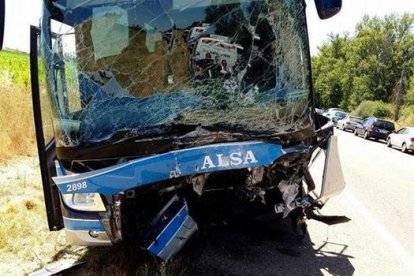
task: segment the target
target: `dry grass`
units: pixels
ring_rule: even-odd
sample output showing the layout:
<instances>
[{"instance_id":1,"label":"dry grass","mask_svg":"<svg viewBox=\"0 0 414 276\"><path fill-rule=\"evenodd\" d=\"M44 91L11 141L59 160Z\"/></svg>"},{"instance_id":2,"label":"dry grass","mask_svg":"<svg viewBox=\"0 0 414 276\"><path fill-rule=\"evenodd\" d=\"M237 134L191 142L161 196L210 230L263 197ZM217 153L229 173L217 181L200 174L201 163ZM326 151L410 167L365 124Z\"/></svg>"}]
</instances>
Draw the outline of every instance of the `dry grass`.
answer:
<instances>
[{"instance_id":1,"label":"dry grass","mask_svg":"<svg viewBox=\"0 0 414 276\"><path fill-rule=\"evenodd\" d=\"M86 263L83 267L72 272L73 275L117 275L121 276L128 275L155 275L159 276L176 275L186 275L186 263L190 260L189 256L184 257L185 259L179 257L168 263L164 263L160 262L154 257L147 252L140 250L139 248L124 244L120 244L112 247L101 247L89 248L83 252L83 256L78 259L81 261L86 261Z\"/></svg>"},{"instance_id":2,"label":"dry grass","mask_svg":"<svg viewBox=\"0 0 414 276\"><path fill-rule=\"evenodd\" d=\"M8 165L0 168L0 197L2 200L0 207L0 275L21 275L30 272L52 260L57 252L65 248L66 246L63 233L49 232L47 224L39 173L36 157L7 162Z\"/></svg>"},{"instance_id":3,"label":"dry grass","mask_svg":"<svg viewBox=\"0 0 414 276\"><path fill-rule=\"evenodd\" d=\"M179 259L166 265L159 262L147 252L141 251L137 246L119 245L111 247L86 247L72 246L66 243L64 231L56 232L50 232L48 229L37 157L16 159L8 162L8 165L0 167L0 197L2 201L0 205L0 275L23 275L38 270L53 261L70 258L87 262L84 266L70 273L77 275L181 275L185 270L184 262Z\"/></svg>"},{"instance_id":4,"label":"dry grass","mask_svg":"<svg viewBox=\"0 0 414 276\"><path fill-rule=\"evenodd\" d=\"M66 244L63 232L49 232L47 222L36 152L35 136L30 89L25 86L12 85L5 83L0 83L0 196L1 200L0 209L0 275L23 275L43 266L56 258L56 253L64 251L71 252L72 248Z\"/></svg>"},{"instance_id":5,"label":"dry grass","mask_svg":"<svg viewBox=\"0 0 414 276\"><path fill-rule=\"evenodd\" d=\"M36 152L35 141L35 136L32 111L31 98L31 94L25 87L4 85L0 84L0 149L0 163L4 164L8 160L16 156L34 156Z\"/></svg>"}]
</instances>

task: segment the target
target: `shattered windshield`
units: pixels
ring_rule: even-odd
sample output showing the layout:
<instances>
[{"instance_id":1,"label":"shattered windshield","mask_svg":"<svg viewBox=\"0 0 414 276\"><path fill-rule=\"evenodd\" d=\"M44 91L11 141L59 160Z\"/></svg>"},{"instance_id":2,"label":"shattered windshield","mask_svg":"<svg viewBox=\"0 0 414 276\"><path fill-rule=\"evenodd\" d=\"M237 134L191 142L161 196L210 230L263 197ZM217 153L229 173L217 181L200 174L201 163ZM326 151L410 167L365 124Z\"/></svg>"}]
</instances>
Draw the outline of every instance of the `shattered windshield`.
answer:
<instances>
[{"instance_id":1,"label":"shattered windshield","mask_svg":"<svg viewBox=\"0 0 414 276\"><path fill-rule=\"evenodd\" d=\"M48 88L54 112L54 125L58 147L70 147L88 144L122 141L131 137L168 136L177 126L193 126L204 131L216 130L242 133L250 135L273 136L303 129L310 126L308 108L310 83L309 76L309 59L305 18L305 5L303 1L285 0L127 0L120 1L102 0L47 0L45 6L42 27L42 51L48 74Z\"/></svg>"}]
</instances>

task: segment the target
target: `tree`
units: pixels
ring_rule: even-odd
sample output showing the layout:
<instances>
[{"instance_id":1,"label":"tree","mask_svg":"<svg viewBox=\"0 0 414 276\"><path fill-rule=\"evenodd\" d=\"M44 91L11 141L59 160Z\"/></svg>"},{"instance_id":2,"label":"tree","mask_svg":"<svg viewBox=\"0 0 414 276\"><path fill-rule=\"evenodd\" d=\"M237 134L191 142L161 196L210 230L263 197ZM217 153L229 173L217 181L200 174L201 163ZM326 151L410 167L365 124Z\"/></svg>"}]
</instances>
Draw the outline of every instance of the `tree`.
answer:
<instances>
[{"instance_id":1,"label":"tree","mask_svg":"<svg viewBox=\"0 0 414 276\"><path fill-rule=\"evenodd\" d=\"M340 35L330 34L329 41L319 48L319 55L313 58L313 72L315 93L318 104L325 107L334 106L339 106L347 110L352 110L362 102L367 100L389 102L395 102L394 118L398 119L401 105L410 102L414 102L413 70L414 66L414 36L413 32L414 22L414 14L406 14L399 16L393 14L382 18L365 16L355 27L355 36L351 38L348 34Z\"/></svg>"}]
</instances>

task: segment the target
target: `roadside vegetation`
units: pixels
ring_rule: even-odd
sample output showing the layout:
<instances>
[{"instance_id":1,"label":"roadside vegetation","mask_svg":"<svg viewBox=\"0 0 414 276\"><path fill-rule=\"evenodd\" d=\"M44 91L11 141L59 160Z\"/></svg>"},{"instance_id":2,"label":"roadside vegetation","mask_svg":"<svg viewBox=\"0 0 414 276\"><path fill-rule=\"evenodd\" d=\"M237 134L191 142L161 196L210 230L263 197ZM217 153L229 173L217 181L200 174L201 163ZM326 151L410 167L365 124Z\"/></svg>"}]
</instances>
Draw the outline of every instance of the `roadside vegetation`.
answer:
<instances>
[{"instance_id":1,"label":"roadside vegetation","mask_svg":"<svg viewBox=\"0 0 414 276\"><path fill-rule=\"evenodd\" d=\"M4 164L9 160L16 156L34 156L36 148L35 145L35 136L32 113L31 96L29 91L25 87L14 85L5 85L0 83L0 136L0 164Z\"/></svg>"},{"instance_id":2,"label":"roadside vegetation","mask_svg":"<svg viewBox=\"0 0 414 276\"><path fill-rule=\"evenodd\" d=\"M398 126L414 125L414 14L407 13L401 16L391 15L382 18L366 16L355 28L355 36L331 34L328 41L319 48L319 54L312 58L314 85L317 107L340 107L347 111L363 117L372 116L384 117L396 121Z\"/></svg>"},{"instance_id":3,"label":"roadside vegetation","mask_svg":"<svg viewBox=\"0 0 414 276\"><path fill-rule=\"evenodd\" d=\"M37 268L41 267L55 258L54 256L59 252L65 249L65 243L63 233L49 232L47 226L46 216L40 179L40 173L37 167L37 161L36 157L28 158L19 157L0 168L0 197L2 201L0 205L0 275L20 275L31 272Z\"/></svg>"},{"instance_id":4,"label":"roadside vegetation","mask_svg":"<svg viewBox=\"0 0 414 276\"><path fill-rule=\"evenodd\" d=\"M5 86L20 86L26 88L26 89L30 87L30 71L28 70L29 66L29 56L27 53L10 50L2 50L0 53L0 83Z\"/></svg>"},{"instance_id":5,"label":"roadside vegetation","mask_svg":"<svg viewBox=\"0 0 414 276\"><path fill-rule=\"evenodd\" d=\"M29 54L9 51L2 51L0 54L0 127L0 165L16 156L34 156L35 152L35 140L32 111L30 88L29 61Z\"/></svg>"}]
</instances>

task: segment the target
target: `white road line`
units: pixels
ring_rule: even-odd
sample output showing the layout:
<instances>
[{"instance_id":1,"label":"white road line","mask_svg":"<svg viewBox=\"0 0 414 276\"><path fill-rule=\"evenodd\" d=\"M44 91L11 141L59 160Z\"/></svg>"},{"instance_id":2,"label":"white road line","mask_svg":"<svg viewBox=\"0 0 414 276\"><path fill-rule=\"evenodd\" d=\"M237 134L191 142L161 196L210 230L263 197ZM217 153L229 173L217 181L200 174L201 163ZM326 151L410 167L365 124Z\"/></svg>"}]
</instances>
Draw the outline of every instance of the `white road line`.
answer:
<instances>
[{"instance_id":1,"label":"white road line","mask_svg":"<svg viewBox=\"0 0 414 276\"><path fill-rule=\"evenodd\" d=\"M388 230L383 227L379 221L375 219L375 218L361 202L349 191L345 190L342 194L344 198L349 203L346 205L355 209L356 209L357 213L361 214L365 220L365 221L382 239L385 242L392 248L395 254L400 260L403 263L414 273L414 260L410 253L402 247L398 240L394 238L394 237Z\"/></svg>"}]
</instances>

